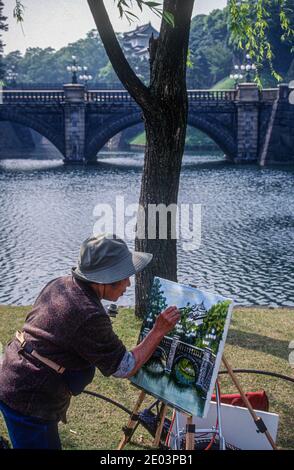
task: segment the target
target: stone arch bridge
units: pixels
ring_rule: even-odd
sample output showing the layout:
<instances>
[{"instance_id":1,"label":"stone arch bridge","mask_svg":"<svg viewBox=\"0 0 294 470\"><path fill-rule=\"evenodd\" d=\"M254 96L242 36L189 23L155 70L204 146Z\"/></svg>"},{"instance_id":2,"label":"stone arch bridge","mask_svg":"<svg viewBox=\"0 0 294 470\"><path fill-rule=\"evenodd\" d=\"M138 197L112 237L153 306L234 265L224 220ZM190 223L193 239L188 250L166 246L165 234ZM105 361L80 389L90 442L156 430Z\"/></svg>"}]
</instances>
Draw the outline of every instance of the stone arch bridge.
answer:
<instances>
[{"instance_id":1,"label":"stone arch bridge","mask_svg":"<svg viewBox=\"0 0 294 470\"><path fill-rule=\"evenodd\" d=\"M164 370L167 375L173 374L178 382L187 386L187 384L196 386L202 393L205 397L209 389L213 373L213 370L216 358L215 354L208 348L202 349L183 342L178 338L165 336L158 346L152 357L155 359L160 359L164 364ZM191 381L187 382L185 377L181 377L181 374L176 372L177 366L182 359L188 360L192 368L194 373L191 377ZM149 328L144 328L140 337L141 342L149 332Z\"/></svg>"},{"instance_id":2,"label":"stone arch bridge","mask_svg":"<svg viewBox=\"0 0 294 470\"><path fill-rule=\"evenodd\" d=\"M64 85L63 90L4 90L0 96L0 120L14 122L32 128L51 141L62 154L66 163L90 163L96 161L97 154L110 138L125 129L142 122L142 111L126 91L117 90L98 90L86 91L83 85ZM235 90L222 91L202 90L188 90L189 106L188 124L202 131L215 141L230 161L237 163L258 162L262 165L269 163L294 163L294 106L290 104L289 96L291 91L288 85L280 85L278 89L265 89L260 92L254 83L242 84Z\"/></svg>"}]
</instances>

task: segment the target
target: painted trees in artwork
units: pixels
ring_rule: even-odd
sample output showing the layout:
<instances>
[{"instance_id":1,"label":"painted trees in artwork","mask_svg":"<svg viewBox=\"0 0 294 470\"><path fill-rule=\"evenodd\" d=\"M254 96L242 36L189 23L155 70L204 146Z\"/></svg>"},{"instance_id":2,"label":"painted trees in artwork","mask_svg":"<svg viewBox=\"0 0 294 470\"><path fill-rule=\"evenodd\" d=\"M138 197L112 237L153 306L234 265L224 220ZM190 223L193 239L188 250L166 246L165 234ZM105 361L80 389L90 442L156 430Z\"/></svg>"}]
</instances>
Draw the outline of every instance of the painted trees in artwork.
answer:
<instances>
[{"instance_id":1,"label":"painted trees in artwork","mask_svg":"<svg viewBox=\"0 0 294 470\"><path fill-rule=\"evenodd\" d=\"M219 344L222 338L223 334L229 306L231 302L229 300L227 301L219 302L211 307L207 315L203 320L203 322L200 328L201 329L201 333L197 342L197 346L203 348L208 347L216 354L218 350Z\"/></svg>"},{"instance_id":2,"label":"painted trees in artwork","mask_svg":"<svg viewBox=\"0 0 294 470\"><path fill-rule=\"evenodd\" d=\"M181 319L172 331L167 336L176 339L193 346L203 349L208 348L215 354L217 353L223 334L230 301L222 301L212 306L205 315L203 304L191 304L188 301L185 306L180 309L181 315ZM149 300L149 304L143 328L151 329L153 326L157 317L162 311L168 307L167 300L164 294L164 290L159 278L155 277L153 283ZM199 316L201 322L195 322Z\"/></svg>"},{"instance_id":3,"label":"painted trees in artwork","mask_svg":"<svg viewBox=\"0 0 294 470\"><path fill-rule=\"evenodd\" d=\"M198 327L193 320L193 314L197 308L197 304L191 305L190 302L187 302L186 306L180 309L181 315L181 321L177 324L175 328L172 332L172 335L178 335L179 339L189 344L193 344L196 338L198 330Z\"/></svg>"},{"instance_id":4,"label":"painted trees in artwork","mask_svg":"<svg viewBox=\"0 0 294 470\"><path fill-rule=\"evenodd\" d=\"M150 296L148 308L148 313L145 319L145 327L152 328L153 325L157 317L163 310L167 308L166 298L164 295L164 291L160 289L162 287L159 279L155 278L152 286Z\"/></svg>"}]
</instances>

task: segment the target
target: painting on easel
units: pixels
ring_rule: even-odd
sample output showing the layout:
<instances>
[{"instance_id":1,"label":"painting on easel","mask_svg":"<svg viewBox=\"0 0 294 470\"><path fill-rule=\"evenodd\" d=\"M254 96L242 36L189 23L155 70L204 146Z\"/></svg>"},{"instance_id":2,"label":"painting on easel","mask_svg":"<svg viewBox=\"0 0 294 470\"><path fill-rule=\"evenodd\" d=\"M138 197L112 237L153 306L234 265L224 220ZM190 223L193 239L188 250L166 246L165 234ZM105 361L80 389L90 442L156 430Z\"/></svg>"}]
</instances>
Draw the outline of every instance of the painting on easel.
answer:
<instances>
[{"instance_id":1,"label":"painting on easel","mask_svg":"<svg viewBox=\"0 0 294 470\"><path fill-rule=\"evenodd\" d=\"M140 333L139 341L143 340L153 326L158 314L171 305L175 305L180 309L181 318L174 329L163 339L150 359L130 380L133 384L177 409L201 417L206 417L211 397L219 369L233 307L233 300L215 294L206 292L161 278L155 276L149 299L149 304Z\"/></svg>"}]
</instances>

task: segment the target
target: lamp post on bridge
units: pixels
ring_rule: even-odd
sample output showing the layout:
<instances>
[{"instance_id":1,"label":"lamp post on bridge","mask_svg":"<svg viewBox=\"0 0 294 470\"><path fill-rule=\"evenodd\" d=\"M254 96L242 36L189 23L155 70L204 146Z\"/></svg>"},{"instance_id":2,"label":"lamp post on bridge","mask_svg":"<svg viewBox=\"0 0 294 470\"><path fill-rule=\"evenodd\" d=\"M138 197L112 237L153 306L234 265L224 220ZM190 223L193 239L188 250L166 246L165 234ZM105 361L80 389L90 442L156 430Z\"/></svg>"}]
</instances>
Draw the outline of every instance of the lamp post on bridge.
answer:
<instances>
[{"instance_id":1,"label":"lamp post on bridge","mask_svg":"<svg viewBox=\"0 0 294 470\"><path fill-rule=\"evenodd\" d=\"M234 80L234 85L236 90L239 83L239 81L243 79L243 74L240 73L240 69L239 65L235 65L234 68L235 73L232 73L230 76L230 78Z\"/></svg>"},{"instance_id":2,"label":"lamp post on bridge","mask_svg":"<svg viewBox=\"0 0 294 470\"><path fill-rule=\"evenodd\" d=\"M251 59L250 54L246 54L245 59L245 63L244 63L240 65L234 65L234 73L230 74L230 78L235 80L235 87L236 89L239 84L239 82L245 78L246 83L250 83L252 82L252 78L251 74L255 72L256 72L257 68L255 64L254 63L253 64Z\"/></svg>"},{"instance_id":3,"label":"lamp post on bridge","mask_svg":"<svg viewBox=\"0 0 294 470\"><path fill-rule=\"evenodd\" d=\"M13 86L17 85L16 84L16 82L18 75L18 74L15 70L15 65L12 65L10 69L7 70L6 75L7 82Z\"/></svg>"},{"instance_id":4,"label":"lamp post on bridge","mask_svg":"<svg viewBox=\"0 0 294 470\"><path fill-rule=\"evenodd\" d=\"M83 82L84 82L85 88L87 88L88 82L89 80L90 82L93 78L94 77L90 74L87 74L88 67L86 66L83 67L84 74L79 76L79 80Z\"/></svg>"},{"instance_id":5,"label":"lamp post on bridge","mask_svg":"<svg viewBox=\"0 0 294 470\"><path fill-rule=\"evenodd\" d=\"M73 61L72 65L66 67L67 71L71 73L72 73L72 84L78 84L77 76L77 72L79 72L83 69L78 65L77 66L76 58L77 57L73 55L72 57L72 61Z\"/></svg>"},{"instance_id":6,"label":"lamp post on bridge","mask_svg":"<svg viewBox=\"0 0 294 470\"><path fill-rule=\"evenodd\" d=\"M246 72L246 81L247 83L251 83L251 72L256 72L257 68L255 64L252 62L250 54L246 54L245 60L246 58L245 64L242 64L240 67L243 72Z\"/></svg>"}]
</instances>

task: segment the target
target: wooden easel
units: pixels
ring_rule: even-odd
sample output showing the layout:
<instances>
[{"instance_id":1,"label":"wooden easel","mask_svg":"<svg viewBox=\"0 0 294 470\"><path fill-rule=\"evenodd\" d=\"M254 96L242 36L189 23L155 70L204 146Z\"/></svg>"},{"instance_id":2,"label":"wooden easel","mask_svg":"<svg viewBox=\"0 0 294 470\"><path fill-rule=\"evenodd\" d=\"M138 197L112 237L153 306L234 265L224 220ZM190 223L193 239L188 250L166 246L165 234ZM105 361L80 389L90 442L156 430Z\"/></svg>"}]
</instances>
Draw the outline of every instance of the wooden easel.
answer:
<instances>
[{"instance_id":1,"label":"wooden easel","mask_svg":"<svg viewBox=\"0 0 294 470\"><path fill-rule=\"evenodd\" d=\"M245 394L236 376L224 355L222 357L223 363L232 381L238 390L257 428L257 432L264 433L273 449L277 451L277 447L264 422L255 412ZM138 399L129 420L127 425L124 429L124 436L121 440L117 449L118 450L122 450L129 441L133 434L139 418L138 412L142 403L146 396L146 391L141 391ZM193 418L191 415L187 415L186 432L186 450L194 450L195 436L195 424L193 424ZM153 443L154 447L158 447L159 445L165 418L167 413L168 405L162 402L159 414L157 427L155 437Z\"/></svg>"},{"instance_id":2,"label":"wooden easel","mask_svg":"<svg viewBox=\"0 0 294 470\"><path fill-rule=\"evenodd\" d=\"M117 449L118 450L122 450L129 441L133 434L139 418L138 412L142 403L147 395L145 391L141 391L135 406L130 417L127 425L124 429L124 436L121 440ZM166 403L162 402L160 408L160 409L155 437L153 443L154 447L158 448L160 441L168 406ZM193 418L190 414L187 418L186 450L194 450L194 442L195 426L192 422Z\"/></svg>"}]
</instances>

